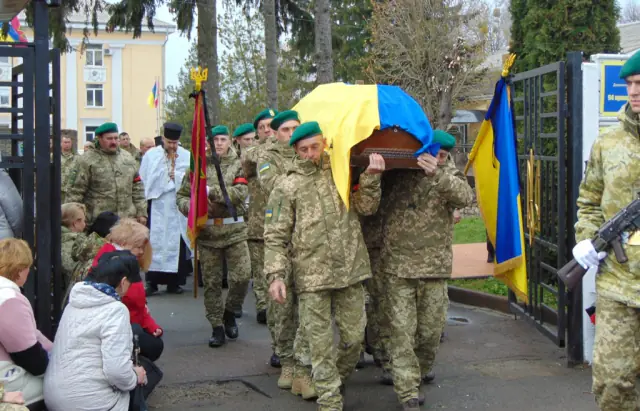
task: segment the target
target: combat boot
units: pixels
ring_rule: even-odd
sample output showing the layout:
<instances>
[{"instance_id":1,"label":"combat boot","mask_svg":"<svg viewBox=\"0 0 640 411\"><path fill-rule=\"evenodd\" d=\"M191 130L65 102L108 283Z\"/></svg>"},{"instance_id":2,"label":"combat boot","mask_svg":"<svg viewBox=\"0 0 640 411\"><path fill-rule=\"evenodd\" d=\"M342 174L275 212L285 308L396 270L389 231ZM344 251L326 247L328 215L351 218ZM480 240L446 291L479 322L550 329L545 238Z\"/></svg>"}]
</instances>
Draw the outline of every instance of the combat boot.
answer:
<instances>
[{"instance_id":1,"label":"combat boot","mask_svg":"<svg viewBox=\"0 0 640 411\"><path fill-rule=\"evenodd\" d=\"M286 362L288 363L282 364L281 373L277 384L280 389L292 389L293 380L294 376L294 368L293 364Z\"/></svg>"},{"instance_id":2,"label":"combat boot","mask_svg":"<svg viewBox=\"0 0 640 411\"><path fill-rule=\"evenodd\" d=\"M385 385L392 386L394 385L392 375L388 370L384 369L381 377L381 384Z\"/></svg>"},{"instance_id":3,"label":"combat boot","mask_svg":"<svg viewBox=\"0 0 640 411\"><path fill-rule=\"evenodd\" d=\"M213 348L218 347L219 347L225 344L225 334L224 329L222 326L218 326L213 328L212 334L210 339L209 340L209 346Z\"/></svg>"},{"instance_id":4,"label":"combat boot","mask_svg":"<svg viewBox=\"0 0 640 411\"><path fill-rule=\"evenodd\" d=\"M414 398L409 400L402 404L403 410L404 411L420 411L420 408L419 399Z\"/></svg>"},{"instance_id":5,"label":"combat boot","mask_svg":"<svg viewBox=\"0 0 640 411\"><path fill-rule=\"evenodd\" d=\"M295 366L294 371L294 376L291 389L291 393L295 395L301 395L304 400L309 400L316 399L317 395L313 383L309 369L307 367L299 366Z\"/></svg>"},{"instance_id":6,"label":"combat boot","mask_svg":"<svg viewBox=\"0 0 640 411\"><path fill-rule=\"evenodd\" d=\"M276 368L281 368L281 364L279 356L274 352L271 357L270 359L270 363L271 367Z\"/></svg>"},{"instance_id":7,"label":"combat boot","mask_svg":"<svg viewBox=\"0 0 640 411\"><path fill-rule=\"evenodd\" d=\"M261 324L267 324L267 313L265 309L258 311L257 314L256 318L258 323Z\"/></svg>"},{"instance_id":8,"label":"combat boot","mask_svg":"<svg viewBox=\"0 0 640 411\"><path fill-rule=\"evenodd\" d=\"M426 384L432 384L435 378L435 373L434 371L430 371L430 372L426 374L422 377L422 381Z\"/></svg>"},{"instance_id":9,"label":"combat boot","mask_svg":"<svg viewBox=\"0 0 640 411\"><path fill-rule=\"evenodd\" d=\"M232 311L225 310L223 317L224 329L226 336L230 339L237 339L239 334L238 327L236 321L236 317Z\"/></svg>"},{"instance_id":10,"label":"combat boot","mask_svg":"<svg viewBox=\"0 0 640 411\"><path fill-rule=\"evenodd\" d=\"M360 369L364 368L366 364L366 360L364 354L364 352L361 352L360 355L359 359L356 365L356 369Z\"/></svg>"}]
</instances>

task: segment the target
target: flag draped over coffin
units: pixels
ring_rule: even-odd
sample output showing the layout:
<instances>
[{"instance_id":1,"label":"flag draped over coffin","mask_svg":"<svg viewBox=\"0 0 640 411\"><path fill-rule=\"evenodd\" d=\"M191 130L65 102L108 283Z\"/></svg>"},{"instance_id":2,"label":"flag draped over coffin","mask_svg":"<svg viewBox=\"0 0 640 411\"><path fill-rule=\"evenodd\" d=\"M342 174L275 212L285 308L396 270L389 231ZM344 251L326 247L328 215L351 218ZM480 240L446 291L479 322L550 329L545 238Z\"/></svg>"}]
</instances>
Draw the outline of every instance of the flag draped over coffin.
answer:
<instances>
[{"instance_id":1,"label":"flag draped over coffin","mask_svg":"<svg viewBox=\"0 0 640 411\"><path fill-rule=\"evenodd\" d=\"M387 128L396 127L409 133L422 143L422 147L415 155L425 152L436 154L439 148L432 145L432 128L422 108L410 95L397 86L379 85L350 85L342 83L332 83L319 86L301 100L293 109L298 112L300 118L303 122L318 121L329 146L333 178L339 193L345 205L349 208L350 180L350 152L354 146L370 137L375 130L383 130Z\"/></svg>"},{"instance_id":2,"label":"flag draped over coffin","mask_svg":"<svg viewBox=\"0 0 640 411\"><path fill-rule=\"evenodd\" d=\"M527 287L526 258L524 250L524 232L520 197L519 176L516 147L516 133L509 87L506 77L515 57L513 55L506 64L501 79L497 82L493 99L469 156L469 160L465 170L465 175L469 168L473 166L478 204L487 230L488 236L495 249L494 276L502 281L521 298L527 299Z\"/></svg>"},{"instance_id":3,"label":"flag draped over coffin","mask_svg":"<svg viewBox=\"0 0 640 411\"><path fill-rule=\"evenodd\" d=\"M195 99L195 107L192 131L190 177L191 184L190 203L187 232L192 245L195 244L196 239L200 230L206 223L208 217L207 184L206 169L206 136L204 102L203 103L202 94L198 94Z\"/></svg>"}]
</instances>

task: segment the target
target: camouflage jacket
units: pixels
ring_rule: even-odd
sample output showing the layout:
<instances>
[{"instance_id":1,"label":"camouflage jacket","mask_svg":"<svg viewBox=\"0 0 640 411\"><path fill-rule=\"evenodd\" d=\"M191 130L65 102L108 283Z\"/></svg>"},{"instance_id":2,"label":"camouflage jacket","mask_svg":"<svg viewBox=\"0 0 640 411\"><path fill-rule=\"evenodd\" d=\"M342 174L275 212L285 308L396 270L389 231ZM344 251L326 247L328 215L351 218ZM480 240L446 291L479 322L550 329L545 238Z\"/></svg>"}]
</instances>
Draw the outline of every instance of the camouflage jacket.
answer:
<instances>
[{"instance_id":1,"label":"camouflage jacket","mask_svg":"<svg viewBox=\"0 0 640 411\"><path fill-rule=\"evenodd\" d=\"M376 212L380 199L380 175L367 175L362 177L359 190L351 194L351 209L347 210L339 195L332 177L329 158L326 154L322 159L319 166L308 160L294 159L286 178L279 180L270 196L265 214L265 255L264 272L270 284L276 277L290 283L287 267L290 259L296 291L309 292L343 288L371 277L371 268L359 221L358 214L370 215Z\"/></svg>"},{"instance_id":2,"label":"camouflage jacket","mask_svg":"<svg viewBox=\"0 0 640 411\"><path fill-rule=\"evenodd\" d=\"M0 411L29 411L27 407L22 405L13 404L2 402L2 400L4 397L5 391L4 384L1 380L0 383Z\"/></svg>"},{"instance_id":3,"label":"camouflage jacket","mask_svg":"<svg viewBox=\"0 0 640 411\"><path fill-rule=\"evenodd\" d=\"M217 176L215 167L212 160L207 159L207 184L210 188L209 197L209 219L206 226L200 232L198 236L198 244L215 248L225 248L238 242L247 240L247 226L245 222L236 222L229 224L223 224L222 219L233 218L226 207ZM230 149L226 155L220 158L222 174L229 197L236 210L238 218L243 217L244 201L248 194L247 184L240 161L234 151ZM177 193L177 206L181 213L188 217L190 202L191 183L188 172L184 177L180 188Z\"/></svg>"},{"instance_id":4,"label":"camouflage jacket","mask_svg":"<svg viewBox=\"0 0 640 411\"><path fill-rule=\"evenodd\" d=\"M121 218L147 216L147 203L145 197L143 184L138 174L138 165L128 152L118 149L114 155L97 148L87 152L78 158L74 167L70 173L66 183L68 186L66 202L76 202L84 204L87 209L87 225L90 226L93 222L94 218L104 211L110 211L118 214Z\"/></svg>"},{"instance_id":5,"label":"camouflage jacket","mask_svg":"<svg viewBox=\"0 0 640 411\"><path fill-rule=\"evenodd\" d=\"M142 156L140 150L137 148L132 144L130 144L129 147L124 149L126 151L133 157L136 162L138 162L138 165L140 165Z\"/></svg>"},{"instance_id":6,"label":"camouflage jacket","mask_svg":"<svg viewBox=\"0 0 640 411\"><path fill-rule=\"evenodd\" d=\"M88 235L84 233L76 233L63 226L61 229L61 244L62 272L67 286L79 281L83 278L87 270L87 266L90 266L99 249L107 242L95 233Z\"/></svg>"},{"instance_id":7,"label":"camouflage jacket","mask_svg":"<svg viewBox=\"0 0 640 411\"><path fill-rule=\"evenodd\" d=\"M448 162L444 165L438 167L434 176L428 176L421 170L394 170L385 174L385 197L382 206L385 217L381 255L381 271L404 278L450 278L452 270L453 209L467 207L473 201L473 191L462 172L458 170L452 162Z\"/></svg>"},{"instance_id":8,"label":"camouflage jacket","mask_svg":"<svg viewBox=\"0 0 640 411\"><path fill-rule=\"evenodd\" d=\"M634 114L626 104L619 114L620 124L609 127L602 132L592 146L590 156L580 188L578 200L578 221L575 226L577 241L592 238L600 226L612 217L622 208L635 199L640 189L640 116ZM629 260L625 265L618 263L613 252L601 263L596 281L597 293L603 296L634 307L640 307L640 245L630 245L627 241L623 241L623 247Z\"/></svg>"},{"instance_id":9,"label":"camouflage jacket","mask_svg":"<svg viewBox=\"0 0 640 411\"><path fill-rule=\"evenodd\" d=\"M260 189L267 199L274 188L277 181L286 177L287 170L291 167L295 153L294 149L287 143L283 143L276 141L257 153L257 169L259 185Z\"/></svg>"},{"instance_id":10,"label":"camouflage jacket","mask_svg":"<svg viewBox=\"0 0 640 411\"><path fill-rule=\"evenodd\" d=\"M258 144L248 148L242 153L242 164L245 175L248 181L248 190L250 197L248 211L247 215L248 219L248 239L253 240L262 240L264 228L264 212L268 198L268 194L265 194L260 188L257 173L257 163L260 153L272 143L272 139L268 138Z\"/></svg>"},{"instance_id":11,"label":"camouflage jacket","mask_svg":"<svg viewBox=\"0 0 640 411\"><path fill-rule=\"evenodd\" d=\"M61 204L64 204L66 199L66 195L68 188L66 184L69 178L69 175L75 164L79 155L72 153L66 154L62 153L61 156Z\"/></svg>"},{"instance_id":12,"label":"camouflage jacket","mask_svg":"<svg viewBox=\"0 0 640 411\"><path fill-rule=\"evenodd\" d=\"M360 219L364 240L368 250L375 249L380 249L382 246L382 229L384 222L383 207L380 206L375 214L370 216L361 216ZM382 206L386 193L384 184L386 179L383 176L381 183L381 204ZM360 184L356 184L354 189L358 188Z\"/></svg>"}]
</instances>

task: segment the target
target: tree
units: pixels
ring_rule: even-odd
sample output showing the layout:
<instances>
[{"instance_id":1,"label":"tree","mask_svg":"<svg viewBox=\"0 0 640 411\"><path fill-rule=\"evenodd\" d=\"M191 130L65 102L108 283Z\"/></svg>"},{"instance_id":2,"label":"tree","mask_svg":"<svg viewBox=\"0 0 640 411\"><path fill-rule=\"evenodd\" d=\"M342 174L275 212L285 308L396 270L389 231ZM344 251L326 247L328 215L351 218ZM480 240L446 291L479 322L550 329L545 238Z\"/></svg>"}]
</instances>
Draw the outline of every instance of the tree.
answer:
<instances>
[{"instance_id":1,"label":"tree","mask_svg":"<svg viewBox=\"0 0 640 411\"><path fill-rule=\"evenodd\" d=\"M528 70L564 59L568 51L583 51L586 58L595 53L617 53L620 49L620 36L616 24L619 14L619 9L614 0L604 0L595 2L590 0L559 0L551 2L544 0L513 0L511 7L513 25L512 30L514 37L511 51L517 54L516 67L518 71Z\"/></svg>"},{"instance_id":2,"label":"tree","mask_svg":"<svg viewBox=\"0 0 640 411\"><path fill-rule=\"evenodd\" d=\"M421 105L434 126L438 128L445 128L451 120L453 101L464 95L483 75L485 71L476 69L484 57L482 39L473 23L478 14L469 3L457 0L430 1L426 0L396 0L392 2L382 2L374 4L371 26L372 36L372 49L369 60L369 72L374 82L398 85L415 98Z\"/></svg>"},{"instance_id":3,"label":"tree","mask_svg":"<svg viewBox=\"0 0 640 411\"><path fill-rule=\"evenodd\" d=\"M184 127L181 139L181 143L188 148L190 147L192 127L192 122L194 114L194 100L188 96L194 91L194 83L190 77L190 69L197 66L197 48L195 43L191 43L189 54L185 62L178 75L178 86L169 85L166 90L165 116L168 122L173 122L179 124Z\"/></svg>"},{"instance_id":4,"label":"tree","mask_svg":"<svg viewBox=\"0 0 640 411\"><path fill-rule=\"evenodd\" d=\"M510 34L511 21L508 9L508 5L505 0L498 0L494 2L481 4L481 12L480 10L478 25L480 29L480 33L484 36L484 49L486 54L492 54L504 49L508 46L508 42Z\"/></svg>"},{"instance_id":5,"label":"tree","mask_svg":"<svg viewBox=\"0 0 640 411\"><path fill-rule=\"evenodd\" d=\"M268 106L277 109L278 107L278 95L277 91L278 69L277 59L278 57L278 37L276 17L276 0L264 0L262 7L264 8L265 34L265 48L267 67L266 66L267 76L267 86Z\"/></svg>"},{"instance_id":6,"label":"tree","mask_svg":"<svg viewBox=\"0 0 640 411\"><path fill-rule=\"evenodd\" d=\"M332 26L331 5L331 0L315 0L315 13L314 17L315 21L314 29L315 35L315 60L317 68L317 82L321 84L333 82L333 66L331 24Z\"/></svg>"},{"instance_id":7,"label":"tree","mask_svg":"<svg viewBox=\"0 0 640 411\"><path fill-rule=\"evenodd\" d=\"M627 23L636 22L640 21L640 4L636 3L637 2L630 1L622 8L619 23Z\"/></svg>"}]
</instances>

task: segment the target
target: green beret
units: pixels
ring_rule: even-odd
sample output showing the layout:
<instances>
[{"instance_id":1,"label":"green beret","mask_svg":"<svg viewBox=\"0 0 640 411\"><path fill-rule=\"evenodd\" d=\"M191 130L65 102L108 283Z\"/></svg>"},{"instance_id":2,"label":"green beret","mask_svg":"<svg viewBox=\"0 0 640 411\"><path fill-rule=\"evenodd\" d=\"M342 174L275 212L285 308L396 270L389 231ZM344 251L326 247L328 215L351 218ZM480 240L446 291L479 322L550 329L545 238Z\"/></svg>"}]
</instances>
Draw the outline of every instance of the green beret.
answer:
<instances>
[{"instance_id":1,"label":"green beret","mask_svg":"<svg viewBox=\"0 0 640 411\"><path fill-rule=\"evenodd\" d=\"M440 149L444 150L449 151L455 146L456 142L455 137L448 133L444 131L440 130L434 130L433 135L433 143L437 143L440 145Z\"/></svg>"},{"instance_id":2,"label":"green beret","mask_svg":"<svg viewBox=\"0 0 640 411\"><path fill-rule=\"evenodd\" d=\"M302 124L296 128L292 135L290 140L289 145L292 146L297 142L304 139L323 134L319 124L315 121L310 121Z\"/></svg>"},{"instance_id":3,"label":"green beret","mask_svg":"<svg viewBox=\"0 0 640 411\"><path fill-rule=\"evenodd\" d=\"M214 137L218 135L224 135L228 136L230 135L229 130L226 126L222 125L217 125L211 129L212 137Z\"/></svg>"},{"instance_id":4,"label":"green beret","mask_svg":"<svg viewBox=\"0 0 640 411\"><path fill-rule=\"evenodd\" d=\"M259 113L255 118L253 124L254 128L258 129L257 128L258 126L258 122L264 119L267 119L275 117L278 113L278 111L273 109L267 108Z\"/></svg>"},{"instance_id":5,"label":"green beret","mask_svg":"<svg viewBox=\"0 0 640 411\"><path fill-rule=\"evenodd\" d=\"M630 76L640 74L640 51L638 51L629 58L622 67L620 71L619 78L624 79Z\"/></svg>"},{"instance_id":6,"label":"green beret","mask_svg":"<svg viewBox=\"0 0 640 411\"><path fill-rule=\"evenodd\" d=\"M300 122L299 117L297 112L293 110L287 110L277 114L273 119L270 124L270 128L277 131L280 126L284 123L288 121L293 120Z\"/></svg>"},{"instance_id":7,"label":"green beret","mask_svg":"<svg viewBox=\"0 0 640 411\"><path fill-rule=\"evenodd\" d=\"M106 122L108 123L104 123L98 127L95 131L95 136L99 136L105 133L110 133L110 132L114 133L118 133L118 128L116 123L110 122Z\"/></svg>"},{"instance_id":8,"label":"green beret","mask_svg":"<svg viewBox=\"0 0 640 411\"><path fill-rule=\"evenodd\" d=\"M233 137L239 137L243 135L249 133L254 132L256 131L254 126L250 123L246 123L241 125L236 128L233 134Z\"/></svg>"}]
</instances>

